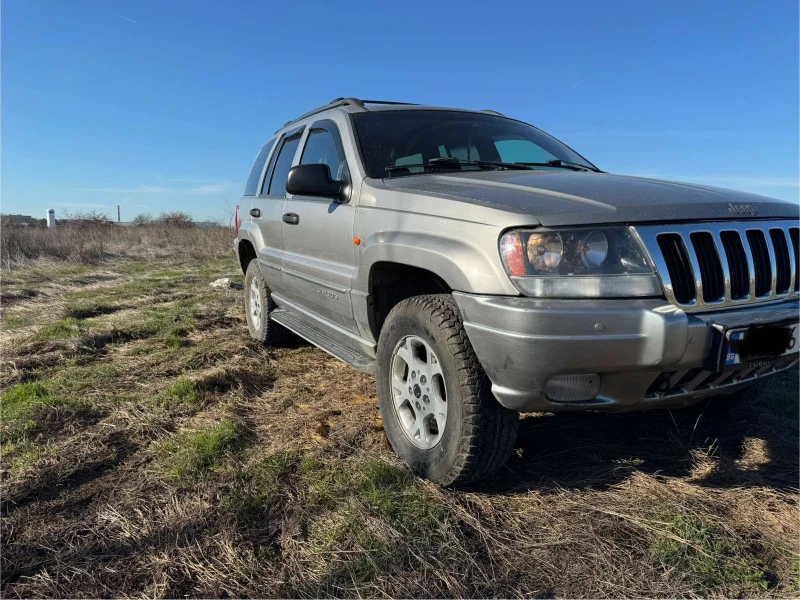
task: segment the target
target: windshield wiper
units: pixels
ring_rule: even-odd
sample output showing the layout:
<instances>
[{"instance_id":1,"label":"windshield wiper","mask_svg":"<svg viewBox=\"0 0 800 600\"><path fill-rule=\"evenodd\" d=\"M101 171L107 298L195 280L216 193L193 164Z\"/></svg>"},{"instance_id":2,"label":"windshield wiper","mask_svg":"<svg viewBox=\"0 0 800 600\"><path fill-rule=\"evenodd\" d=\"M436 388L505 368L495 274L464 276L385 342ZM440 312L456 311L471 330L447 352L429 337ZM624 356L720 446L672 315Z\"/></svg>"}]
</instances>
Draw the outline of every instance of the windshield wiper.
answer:
<instances>
[{"instance_id":1,"label":"windshield wiper","mask_svg":"<svg viewBox=\"0 0 800 600\"><path fill-rule=\"evenodd\" d=\"M457 169L463 166L476 166L482 169L501 168L516 170L530 169L532 167L522 163L511 163L496 161L465 160L451 157L444 157L431 159L427 164L422 163L398 166L389 166L384 169L389 173L406 170L413 168L434 169Z\"/></svg>"},{"instance_id":2,"label":"windshield wiper","mask_svg":"<svg viewBox=\"0 0 800 600\"><path fill-rule=\"evenodd\" d=\"M598 169L581 164L560 159L552 159L542 163L530 162L525 162L515 163L533 167L537 166L563 168L575 171L584 171L603 172Z\"/></svg>"}]
</instances>

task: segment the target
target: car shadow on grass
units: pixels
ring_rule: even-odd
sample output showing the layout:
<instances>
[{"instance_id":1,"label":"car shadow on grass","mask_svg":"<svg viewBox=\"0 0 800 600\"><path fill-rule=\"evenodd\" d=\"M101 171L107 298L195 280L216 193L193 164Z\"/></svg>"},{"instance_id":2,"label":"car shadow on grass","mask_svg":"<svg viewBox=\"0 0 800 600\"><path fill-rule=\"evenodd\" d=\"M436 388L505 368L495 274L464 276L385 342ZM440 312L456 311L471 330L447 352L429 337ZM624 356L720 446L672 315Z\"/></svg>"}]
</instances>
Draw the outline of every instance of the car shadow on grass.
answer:
<instances>
[{"instance_id":1,"label":"car shadow on grass","mask_svg":"<svg viewBox=\"0 0 800 600\"><path fill-rule=\"evenodd\" d=\"M734 409L725 416L713 417L704 411L705 401L688 408L670 411L664 410L627 414L578 413L556 415L548 414L528 415L521 420L515 451L499 473L479 486L482 493L513 493L533 490L556 493L565 489L603 490L620 483L636 473L667 477L685 478L696 485L720 488L749 487L768 487L781 490L797 490L799 482L800 465L798 459L798 421L796 413L781 412L770 401ZM797 398L797 372L793 370L779 382L785 396Z\"/></svg>"}]
</instances>

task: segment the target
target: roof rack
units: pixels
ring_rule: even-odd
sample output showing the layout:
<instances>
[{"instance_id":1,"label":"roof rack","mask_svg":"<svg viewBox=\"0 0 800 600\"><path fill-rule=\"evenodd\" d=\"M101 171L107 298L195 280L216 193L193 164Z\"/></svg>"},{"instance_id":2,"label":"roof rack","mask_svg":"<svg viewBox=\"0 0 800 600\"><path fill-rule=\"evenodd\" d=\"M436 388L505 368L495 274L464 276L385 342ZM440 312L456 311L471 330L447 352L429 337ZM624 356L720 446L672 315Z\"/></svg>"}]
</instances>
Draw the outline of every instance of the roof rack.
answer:
<instances>
[{"instance_id":1,"label":"roof rack","mask_svg":"<svg viewBox=\"0 0 800 600\"><path fill-rule=\"evenodd\" d=\"M372 104L389 105L393 104L402 105L417 105L413 103L376 100L362 100L352 97L341 97L335 99L323 106L319 107L285 123L284 127L290 124L326 110L342 106L355 105L367 110L366 104Z\"/></svg>"},{"instance_id":2,"label":"roof rack","mask_svg":"<svg viewBox=\"0 0 800 600\"><path fill-rule=\"evenodd\" d=\"M285 123L284 127L292 123L326 110L340 106L353 105L363 106L363 103L359 100L355 98L347 98L341 97L333 100L327 104L306 113Z\"/></svg>"},{"instance_id":3,"label":"roof rack","mask_svg":"<svg viewBox=\"0 0 800 600\"><path fill-rule=\"evenodd\" d=\"M361 100L360 102L363 104L391 105L398 105L417 106L420 104L414 103L394 101L372 100Z\"/></svg>"}]
</instances>

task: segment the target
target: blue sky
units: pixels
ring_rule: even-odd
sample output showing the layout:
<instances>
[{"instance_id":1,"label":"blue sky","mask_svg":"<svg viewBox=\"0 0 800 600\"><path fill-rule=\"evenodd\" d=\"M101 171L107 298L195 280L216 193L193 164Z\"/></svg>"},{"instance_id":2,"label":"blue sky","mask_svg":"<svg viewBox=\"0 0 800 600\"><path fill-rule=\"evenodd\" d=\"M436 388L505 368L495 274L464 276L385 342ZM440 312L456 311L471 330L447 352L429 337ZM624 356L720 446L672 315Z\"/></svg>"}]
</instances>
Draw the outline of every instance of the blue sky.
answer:
<instances>
[{"instance_id":1,"label":"blue sky","mask_svg":"<svg viewBox=\"0 0 800 600\"><path fill-rule=\"evenodd\" d=\"M256 151L282 123L339 95L498 110L534 124L561 139L607 171L705 183L798 201L798 9L796 0L629 2L570 1L393 3L142 0L5 0L2 4L2 212L42 215L48 206L58 211L94 209L111 215L121 203L124 221L141 212L184 210L199 218L224 216L227 205L236 205Z\"/></svg>"}]
</instances>

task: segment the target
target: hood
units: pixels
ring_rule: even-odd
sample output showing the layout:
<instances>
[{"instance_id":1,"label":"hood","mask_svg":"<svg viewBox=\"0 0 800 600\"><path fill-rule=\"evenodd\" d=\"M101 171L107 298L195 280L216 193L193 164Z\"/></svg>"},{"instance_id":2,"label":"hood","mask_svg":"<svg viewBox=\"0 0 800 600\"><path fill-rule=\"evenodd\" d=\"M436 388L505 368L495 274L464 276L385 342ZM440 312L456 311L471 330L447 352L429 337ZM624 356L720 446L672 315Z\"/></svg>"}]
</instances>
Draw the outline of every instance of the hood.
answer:
<instances>
[{"instance_id":1,"label":"hood","mask_svg":"<svg viewBox=\"0 0 800 600\"><path fill-rule=\"evenodd\" d=\"M447 198L498 210L531 216L546 226L624 223L772 218L799 218L798 204L748 193L699 185L600 173L542 170L538 171L509 171L469 172L441 175L421 175L384 179L385 185L391 189Z\"/></svg>"}]
</instances>

